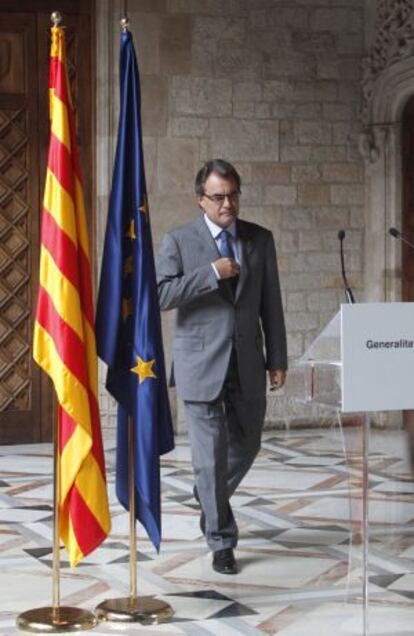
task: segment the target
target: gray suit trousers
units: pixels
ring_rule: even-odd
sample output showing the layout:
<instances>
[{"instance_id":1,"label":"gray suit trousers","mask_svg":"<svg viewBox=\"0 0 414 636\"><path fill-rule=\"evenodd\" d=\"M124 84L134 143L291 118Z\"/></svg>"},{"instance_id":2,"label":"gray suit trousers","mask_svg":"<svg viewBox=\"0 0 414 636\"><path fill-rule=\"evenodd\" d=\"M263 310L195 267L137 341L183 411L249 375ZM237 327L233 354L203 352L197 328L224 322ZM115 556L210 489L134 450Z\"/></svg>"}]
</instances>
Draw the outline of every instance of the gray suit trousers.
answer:
<instances>
[{"instance_id":1,"label":"gray suit trousers","mask_svg":"<svg viewBox=\"0 0 414 636\"><path fill-rule=\"evenodd\" d=\"M241 391L237 371L236 354L233 352L224 384L218 399L208 402L185 401L186 418L190 439L195 480L201 507L206 516L206 541L212 552L237 546L238 530L229 501L232 495L252 464L259 450L266 405L265 395L245 397Z\"/></svg>"}]
</instances>

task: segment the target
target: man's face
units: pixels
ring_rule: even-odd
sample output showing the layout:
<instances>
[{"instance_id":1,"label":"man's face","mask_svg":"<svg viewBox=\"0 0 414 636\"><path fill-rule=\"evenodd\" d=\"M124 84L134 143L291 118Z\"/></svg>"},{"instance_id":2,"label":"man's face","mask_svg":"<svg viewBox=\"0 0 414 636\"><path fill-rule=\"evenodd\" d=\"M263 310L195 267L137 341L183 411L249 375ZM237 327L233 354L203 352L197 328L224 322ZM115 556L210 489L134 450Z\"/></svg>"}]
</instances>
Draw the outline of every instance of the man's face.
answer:
<instances>
[{"instance_id":1,"label":"man's face","mask_svg":"<svg viewBox=\"0 0 414 636\"><path fill-rule=\"evenodd\" d=\"M239 211L239 195L236 182L233 178L225 178L213 172L207 179L204 186L204 195L198 197L198 203L213 223L224 229L229 227L237 218Z\"/></svg>"}]
</instances>

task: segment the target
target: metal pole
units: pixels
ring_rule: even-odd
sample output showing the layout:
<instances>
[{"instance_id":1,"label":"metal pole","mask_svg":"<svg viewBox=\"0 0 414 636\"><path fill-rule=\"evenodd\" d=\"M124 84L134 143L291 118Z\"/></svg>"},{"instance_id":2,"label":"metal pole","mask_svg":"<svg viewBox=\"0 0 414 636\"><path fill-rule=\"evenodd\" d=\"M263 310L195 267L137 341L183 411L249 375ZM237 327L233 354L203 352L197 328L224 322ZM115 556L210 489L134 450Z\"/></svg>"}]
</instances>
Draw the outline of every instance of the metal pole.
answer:
<instances>
[{"instance_id":1,"label":"metal pole","mask_svg":"<svg viewBox=\"0 0 414 636\"><path fill-rule=\"evenodd\" d=\"M53 544L53 570L52 581L53 591L52 598L53 616L58 620L60 604L60 550L59 525L60 477L59 427L59 419L57 415L56 420L54 434L54 485L53 489L54 509L54 521Z\"/></svg>"},{"instance_id":2,"label":"metal pole","mask_svg":"<svg viewBox=\"0 0 414 636\"><path fill-rule=\"evenodd\" d=\"M370 421L369 414L365 412L363 420L363 429L362 433L363 437L362 444L363 448L362 467L362 501L363 507L362 511L363 553L362 557L363 579L363 632L364 636L368 636L368 603L369 599L368 592L368 586L369 580L368 576L369 556L369 486L368 480L369 472L369 443Z\"/></svg>"},{"instance_id":3,"label":"metal pole","mask_svg":"<svg viewBox=\"0 0 414 636\"><path fill-rule=\"evenodd\" d=\"M135 458L135 447L134 445L135 439L133 418L129 416L128 419L128 475L129 497L129 518L130 540L130 579L129 588L131 600L137 598L137 563L136 554L137 550L136 529L135 502L135 468L134 464Z\"/></svg>"},{"instance_id":4,"label":"metal pole","mask_svg":"<svg viewBox=\"0 0 414 636\"><path fill-rule=\"evenodd\" d=\"M130 555L129 573L129 596L105 600L96 607L95 613L99 620L126 623L141 623L146 625L155 624L169 620L173 616L174 612L170 605L164 601L149 597L137 597L137 552L135 494L135 430L133 418L129 415L128 420L128 479L129 513Z\"/></svg>"},{"instance_id":5,"label":"metal pole","mask_svg":"<svg viewBox=\"0 0 414 636\"><path fill-rule=\"evenodd\" d=\"M53 559L52 582L52 605L25 611L16 618L16 624L19 629L33 633L64 633L89 630L96 626L98 620L90 611L74 607L61 605L60 592L60 540L59 536L60 500L60 463L59 440L59 417L57 417L54 430L53 493L53 520L54 524L53 533Z\"/></svg>"}]
</instances>

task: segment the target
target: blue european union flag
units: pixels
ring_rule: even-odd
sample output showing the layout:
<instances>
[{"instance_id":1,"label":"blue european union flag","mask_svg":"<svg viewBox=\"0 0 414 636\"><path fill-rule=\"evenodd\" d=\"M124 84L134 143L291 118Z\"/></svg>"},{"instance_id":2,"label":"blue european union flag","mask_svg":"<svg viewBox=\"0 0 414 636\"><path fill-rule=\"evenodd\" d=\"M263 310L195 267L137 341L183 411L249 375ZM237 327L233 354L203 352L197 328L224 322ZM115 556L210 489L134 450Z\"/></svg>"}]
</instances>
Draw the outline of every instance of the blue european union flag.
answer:
<instances>
[{"instance_id":1,"label":"blue european union flag","mask_svg":"<svg viewBox=\"0 0 414 636\"><path fill-rule=\"evenodd\" d=\"M123 32L121 36L120 65L120 114L117 146L105 239L96 318L96 331L98 355L108 364L107 389L118 402L116 489L118 499L125 508L129 510L128 485L128 418L132 416L134 425L135 477L135 501L136 517L143 525L158 551L161 539L160 466L159 456L174 448L173 432L167 390L159 308L144 168L140 108L140 85L138 67L131 32Z\"/></svg>"}]
</instances>

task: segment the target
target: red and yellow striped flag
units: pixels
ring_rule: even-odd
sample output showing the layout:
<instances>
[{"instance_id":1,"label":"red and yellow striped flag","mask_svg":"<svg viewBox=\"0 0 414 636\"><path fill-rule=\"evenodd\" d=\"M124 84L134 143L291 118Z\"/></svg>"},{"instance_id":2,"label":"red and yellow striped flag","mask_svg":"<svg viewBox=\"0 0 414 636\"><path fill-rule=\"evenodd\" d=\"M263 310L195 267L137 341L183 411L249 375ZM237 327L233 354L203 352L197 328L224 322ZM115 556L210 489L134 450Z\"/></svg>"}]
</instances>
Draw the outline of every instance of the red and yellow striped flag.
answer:
<instances>
[{"instance_id":1,"label":"red and yellow striped flag","mask_svg":"<svg viewBox=\"0 0 414 636\"><path fill-rule=\"evenodd\" d=\"M84 200L74 122L66 64L64 29L53 26L49 75L50 139L42 219L39 292L34 334L33 354L36 361L53 381L58 400L59 456L59 534L67 549L71 565L75 565L102 542L110 531L110 519L106 485L104 457L100 426L97 390L97 360L95 339L90 264Z\"/></svg>"}]
</instances>

